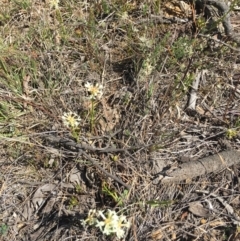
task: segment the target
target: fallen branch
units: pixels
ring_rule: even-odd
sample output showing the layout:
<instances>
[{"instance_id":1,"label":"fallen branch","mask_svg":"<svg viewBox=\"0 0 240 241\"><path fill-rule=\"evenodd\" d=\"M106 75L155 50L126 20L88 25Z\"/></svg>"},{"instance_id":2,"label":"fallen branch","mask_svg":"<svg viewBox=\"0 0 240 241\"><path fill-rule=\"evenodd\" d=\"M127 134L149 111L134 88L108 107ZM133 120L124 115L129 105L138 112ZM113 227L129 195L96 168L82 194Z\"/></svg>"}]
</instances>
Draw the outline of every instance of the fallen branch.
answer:
<instances>
[{"instance_id":1,"label":"fallen branch","mask_svg":"<svg viewBox=\"0 0 240 241\"><path fill-rule=\"evenodd\" d=\"M206 175L206 174L218 172L230 166L240 163L240 151L230 150L229 151L225 151L196 161L190 161L186 163L184 163L180 165L175 169L171 172L169 172L165 171L163 174L162 170L158 170L160 172L154 175L159 177L161 183L169 183L182 181L187 179L191 179L199 176ZM156 169L155 172L156 173Z\"/></svg>"},{"instance_id":2,"label":"fallen branch","mask_svg":"<svg viewBox=\"0 0 240 241\"><path fill-rule=\"evenodd\" d=\"M99 148L83 143L77 143L74 141L73 140L60 137L58 137L51 135L43 135L42 138L43 138L50 143L53 144L61 146L63 146L68 149L70 149L73 151L78 151L79 149L86 150L92 152L107 153L111 153L131 151L138 150L144 147L149 147L150 145L149 146L145 146L143 145L134 147L122 148L116 148L112 146L109 145L103 148Z\"/></svg>"}]
</instances>

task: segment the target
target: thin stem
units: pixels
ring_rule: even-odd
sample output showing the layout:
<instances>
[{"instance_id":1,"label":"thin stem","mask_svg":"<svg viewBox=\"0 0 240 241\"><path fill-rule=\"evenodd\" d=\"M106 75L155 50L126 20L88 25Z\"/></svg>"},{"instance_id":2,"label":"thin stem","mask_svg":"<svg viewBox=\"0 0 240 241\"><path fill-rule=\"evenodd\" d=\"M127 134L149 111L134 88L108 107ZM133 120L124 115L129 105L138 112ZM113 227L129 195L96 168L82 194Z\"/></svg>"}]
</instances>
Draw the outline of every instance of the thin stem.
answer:
<instances>
[{"instance_id":1,"label":"thin stem","mask_svg":"<svg viewBox=\"0 0 240 241\"><path fill-rule=\"evenodd\" d=\"M91 118L90 123L90 128L92 133L94 126L94 113L95 115L94 108L94 101L92 98L91 103L92 103L91 108L91 114L90 112L91 117L89 118Z\"/></svg>"}]
</instances>

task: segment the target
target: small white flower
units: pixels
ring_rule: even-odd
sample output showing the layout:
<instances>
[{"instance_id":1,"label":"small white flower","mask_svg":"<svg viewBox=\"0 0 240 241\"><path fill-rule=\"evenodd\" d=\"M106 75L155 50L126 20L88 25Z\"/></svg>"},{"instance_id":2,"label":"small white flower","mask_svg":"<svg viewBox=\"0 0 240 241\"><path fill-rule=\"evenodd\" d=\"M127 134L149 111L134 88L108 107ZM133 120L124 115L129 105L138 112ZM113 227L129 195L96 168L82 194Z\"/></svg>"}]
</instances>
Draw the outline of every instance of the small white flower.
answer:
<instances>
[{"instance_id":1,"label":"small white flower","mask_svg":"<svg viewBox=\"0 0 240 241\"><path fill-rule=\"evenodd\" d=\"M115 211L108 210L107 215L107 217L104 215L102 211L99 211L99 216L101 216L103 220L104 221L98 221L96 227L99 227L100 229L103 233L104 234L108 235L114 232L114 227L117 223L118 221L118 217ZM103 228L104 226L104 230Z\"/></svg>"},{"instance_id":2,"label":"small white flower","mask_svg":"<svg viewBox=\"0 0 240 241\"><path fill-rule=\"evenodd\" d=\"M126 228L130 228L130 224L131 225L129 221L126 220L126 216L121 215L119 218L114 230L116 234L119 239L124 237L124 234L125 232L123 228L126 227Z\"/></svg>"},{"instance_id":3,"label":"small white flower","mask_svg":"<svg viewBox=\"0 0 240 241\"><path fill-rule=\"evenodd\" d=\"M59 0L49 0L50 9L51 8L53 8L58 9L59 7Z\"/></svg>"},{"instance_id":4,"label":"small white flower","mask_svg":"<svg viewBox=\"0 0 240 241\"><path fill-rule=\"evenodd\" d=\"M129 19L129 16L127 12L126 11L122 13L121 18L124 22L125 21Z\"/></svg>"},{"instance_id":5,"label":"small white flower","mask_svg":"<svg viewBox=\"0 0 240 241\"><path fill-rule=\"evenodd\" d=\"M139 32L139 31L134 25L130 26L132 27L132 31L135 32Z\"/></svg>"},{"instance_id":6,"label":"small white flower","mask_svg":"<svg viewBox=\"0 0 240 241\"><path fill-rule=\"evenodd\" d=\"M119 227L123 227L130 228L131 224L128 220L127 222L126 216L121 215L119 218L118 223Z\"/></svg>"},{"instance_id":7,"label":"small white flower","mask_svg":"<svg viewBox=\"0 0 240 241\"><path fill-rule=\"evenodd\" d=\"M84 220L82 220L82 225L85 226L86 224L91 225L93 225L97 223L96 214L96 209L90 209L88 215L88 217Z\"/></svg>"},{"instance_id":8,"label":"small white flower","mask_svg":"<svg viewBox=\"0 0 240 241\"><path fill-rule=\"evenodd\" d=\"M120 228L116 228L115 230L116 236L120 239L124 237L125 231L124 230Z\"/></svg>"},{"instance_id":9,"label":"small white flower","mask_svg":"<svg viewBox=\"0 0 240 241\"><path fill-rule=\"evenodd\" d=\"M144 76L149 76L152 72L154 68L154 65L152 65L150 58L146 58L148 59L145 59L142 65L142 69L141 70L143 75L144 73Z\"/></svg>"},{"instance_id":10,"label":"small white flower","mask_svg":"<svg viewBox=\"0 0 240 241\"><path fill-rule=\"evenodd\" d=\"M71 112L65 113L63 114L62 118L64 126L68 127L69 128L74 128L78 127L78 124L79 126L81 120L79 116L75 113L70 111Z\"/></svg>"},{"instance_id":11,"label":"small white flower","mask_svg":"<svg viewBox=\"0 0 240 241\"><path fill-rule=\"evenodd\" d=\"M85 85L85 87L89 93L90 94L90 98L92 99L96 99L94 98L100 99L102 97L103 93L103 87L102 85L97 83L94 87L94 85L89 83L88 81Z\"/></svg>"},{"instance_id":12,"label":"small white flower","mask_svg":"<svg viewBox=\"0 0 240 241\"><path fill-rule=\"evenodd\" d=\"M149 39L145 36L147 35L142 35L144 36L140 36L139 39L141 41L142 45L146 47L151 48L153 44L152 40Z\"/></svg>"},{"instance_id":13,"label":"small white flower","mask_svg":"<svg viewBox=\"0 0 240 241\"><path fill-rule=\"evenodd\" d=\"M97 220L95 227L98 227L101 231L103 234L110 235L112 232L113 234L113 232L112 228L111 223L107 224L103 221L99 221Z\"/></svg>"}]
</instances>

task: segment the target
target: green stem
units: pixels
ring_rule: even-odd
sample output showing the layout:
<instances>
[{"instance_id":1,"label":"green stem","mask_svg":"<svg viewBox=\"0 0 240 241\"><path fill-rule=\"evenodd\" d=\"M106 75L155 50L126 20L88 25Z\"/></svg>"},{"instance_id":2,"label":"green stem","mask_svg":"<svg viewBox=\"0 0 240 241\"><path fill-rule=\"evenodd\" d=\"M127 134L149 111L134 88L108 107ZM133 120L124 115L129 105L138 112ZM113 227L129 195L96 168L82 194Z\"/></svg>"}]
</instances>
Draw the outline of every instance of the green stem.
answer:
<instances>
[{"instance_id":1,"label":"green stem","mask_svg":"<svg viewBox=\"0 0 240 241\"><path fill-rule=\"evenodd\" d=\"M72 129L71 131L72 137L77 141L75 142L79 143L79 132L74 129Z\"/></svg>"},{"instance_id":2,"label":"green stem","mask_svg":"<svg viewBox=\"0 0 240 241\"><path fill-rule=\"evenodd\" d=\"M94 100L91 100L92 105L91 108L91 114L90 112L91 117L89 118L91 118L90 125L91 133L93 131L94 125L94 113L95 115L94 110Z\"/></svg>"}]
</instances>

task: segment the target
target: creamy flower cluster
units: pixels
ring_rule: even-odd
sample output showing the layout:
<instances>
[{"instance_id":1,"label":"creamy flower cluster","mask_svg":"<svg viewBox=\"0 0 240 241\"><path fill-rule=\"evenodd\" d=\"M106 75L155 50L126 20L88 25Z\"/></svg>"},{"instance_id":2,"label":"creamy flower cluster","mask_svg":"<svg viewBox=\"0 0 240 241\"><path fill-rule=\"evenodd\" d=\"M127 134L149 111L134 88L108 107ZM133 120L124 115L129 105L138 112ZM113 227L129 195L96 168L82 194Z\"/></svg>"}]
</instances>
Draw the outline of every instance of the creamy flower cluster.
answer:
<instances>
[{"instance_id":1,"label":"creamy flower cluster","mask_svg":"<svg viewBox=\"0 0 240 241\"><path fill-rule=\"evenodd\" d=\"M80 123L81 119L75 112L70 111L68 112L63 114L62 119L64 126L65 126L69 128L73 129L77 128Z\"/></svg>"},{"instance_id":2,"label":"creamy flower cluster","mask_svg":"<svg viewBox=\"0 0 240 241\"><path fill-rule=\"evenodd\" d=\"M103 93L103 85L97 83L96 85L90 84L92 83L87 82L85 85L85 89L86 87L87 91L90 95L89 97L91 98L89 99L97 99L95 98L100 99L102 97Z\"/></svg>"},{"instance_id":3,"label":"creamy flower cluster","mask_svg":"<svg viewBox=\"0 0 240 241\"><path fill-rule=\"evenodd\" d=\"M90 209L92 210L89 210L88 216L85 220L81 221L84 226L88 225L92 225L99 228L103 234L108 235L115 234L119 239L124 237L126 229L130 229L130 223L131 222L127 221L126 216L122 215L118 216L116 212L111 210L107 210L105 213L102 211L98 211L98 212L94 209Z\"/></svg>"},{"instance_id":4,"label":"creamy flower cluster","mask_svg":"<svg viewBox=\"0 0 240 241\"><path fill-rule=\"evenodd\" d=\"M49 0L50 9L51 8L53 8L58 9L59 7L59 0Z\"/></svg>"}]
</instances>

